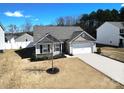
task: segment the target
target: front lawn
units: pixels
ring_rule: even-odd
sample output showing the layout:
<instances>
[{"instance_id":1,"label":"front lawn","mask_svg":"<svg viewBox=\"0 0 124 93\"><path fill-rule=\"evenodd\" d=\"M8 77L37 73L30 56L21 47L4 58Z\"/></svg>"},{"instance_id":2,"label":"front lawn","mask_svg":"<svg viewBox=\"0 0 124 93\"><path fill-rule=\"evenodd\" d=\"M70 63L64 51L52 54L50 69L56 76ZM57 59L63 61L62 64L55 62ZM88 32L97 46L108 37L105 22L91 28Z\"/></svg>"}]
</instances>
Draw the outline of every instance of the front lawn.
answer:
<instances>
[{"instance_id":1,"label":"front lawn","mask_svg":"<svg viewBox=\"0 0 124 93\"><path fill-rule=\"evenodd\" d=\"M52 75L47 73L46 70L51 67L51 60L40 61L34 62L30 62L30 60L26 58L25 59L21 59L21 57L12 50L9 50L2 54L0 54L0 88L124 88L124 86L123 86L107 77L103 74L99 72L93 68L81 61L80 59L76 58L65 58L55 59L54 62L54 66L59 68L60 72L56 74Z\"/></svg>"}]
</instances>

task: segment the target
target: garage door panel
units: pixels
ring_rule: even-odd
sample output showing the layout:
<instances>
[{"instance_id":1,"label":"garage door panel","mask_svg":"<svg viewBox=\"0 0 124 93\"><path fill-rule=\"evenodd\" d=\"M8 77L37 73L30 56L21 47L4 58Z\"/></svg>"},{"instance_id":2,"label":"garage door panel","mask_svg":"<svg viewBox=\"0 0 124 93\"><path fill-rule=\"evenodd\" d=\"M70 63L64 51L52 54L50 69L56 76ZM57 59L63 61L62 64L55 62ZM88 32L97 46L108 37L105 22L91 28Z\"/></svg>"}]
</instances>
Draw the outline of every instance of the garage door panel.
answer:
<instances>
[{"instance_id":1,"label":"garage door panel","mask_svg":"<svg viewBox=\"0 0 124 93\"><path fill-rule=\"evenodd\" d=\"M91 47L87 48L73 48L73 54L80 54L91 53Z\"/></svg>"},{"instance_id":2,"label":"garage door panel","mask_svg":"<svg viewBox=\"0 0 124 93\"><path fill-rule=\"evenodd\" d=\"M88 43L80 44L81 43L77 44L73 44L73 46L72 44L73 48L84 48L92 46Z\"/></svg>"}]
</instances>

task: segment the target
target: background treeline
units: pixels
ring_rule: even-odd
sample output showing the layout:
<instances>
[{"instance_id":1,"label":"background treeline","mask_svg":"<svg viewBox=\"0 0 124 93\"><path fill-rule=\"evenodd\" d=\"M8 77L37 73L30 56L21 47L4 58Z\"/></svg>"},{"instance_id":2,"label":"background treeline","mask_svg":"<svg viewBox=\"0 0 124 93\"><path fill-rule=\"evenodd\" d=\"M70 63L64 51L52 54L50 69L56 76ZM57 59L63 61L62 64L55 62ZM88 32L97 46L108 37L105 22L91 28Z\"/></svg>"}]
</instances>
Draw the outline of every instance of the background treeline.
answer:
<instances>
[{"instance_id":1,"label":"background treeline","mask_svg":"<svg viewBox=\"0 0 124 93\"><path fill-rule=\"evenodd\" d=\"M82 15L78 17L74 17L70 16L62 17L56 19L56 25L61 26L73 26L71 25L75 26L79 26L89 33L90 34L95 37L96 37L96 28L97 28L106 21L124 21L124 7L122 7L119 11L115 9L112 10L106 9L107 10L99 9L96 11L92 11L91 13L87 14L82 14Z\"/></svg>"}]
</instances>

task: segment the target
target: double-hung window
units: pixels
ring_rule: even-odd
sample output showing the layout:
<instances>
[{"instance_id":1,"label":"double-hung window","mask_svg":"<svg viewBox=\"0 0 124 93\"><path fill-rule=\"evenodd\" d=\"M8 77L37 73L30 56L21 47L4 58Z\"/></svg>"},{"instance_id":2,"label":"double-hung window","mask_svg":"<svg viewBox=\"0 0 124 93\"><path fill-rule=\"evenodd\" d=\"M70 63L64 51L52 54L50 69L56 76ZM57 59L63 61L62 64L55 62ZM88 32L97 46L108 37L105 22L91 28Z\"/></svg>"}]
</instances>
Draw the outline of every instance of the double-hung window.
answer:
<instances>
[{"instance_id":1,"label":"double-hung window","mask_svg":"<svg viewBox=\"0 0 124 93\"><path fill-rule=\"evenodd\" d=\"M60 44L55 44L54 47L54 51L60 51Z\"/></svg>"},{"instance_id":2,"label":"double-hung window","mask_svg":"<svg viewBox=\"0 0 124 93\"><path fill-rule=\"evenodd\" d=\"M49 52L49 45L47 44L43 45L42 46L42 53L46 53Z\"/></svg>"}]
</instances>

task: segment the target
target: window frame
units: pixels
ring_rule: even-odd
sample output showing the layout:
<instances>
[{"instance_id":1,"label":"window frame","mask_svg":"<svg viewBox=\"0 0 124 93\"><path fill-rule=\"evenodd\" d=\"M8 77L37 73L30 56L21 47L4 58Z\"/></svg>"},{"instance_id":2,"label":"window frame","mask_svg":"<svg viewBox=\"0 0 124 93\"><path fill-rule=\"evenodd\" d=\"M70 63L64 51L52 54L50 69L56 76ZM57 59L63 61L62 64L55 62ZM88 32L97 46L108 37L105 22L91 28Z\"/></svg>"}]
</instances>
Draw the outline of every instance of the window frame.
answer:
<instances>
[{"instance_id":1,"label":"window frame","mask_svg":"<svg viewBox=\"0 0 124 93\"><path fill-rule=\"evenodd\" d=\"M42 47L42 53L48 53L49 52L48 45L49 44L43 44Z\"/></svg>"}]
</instances>

